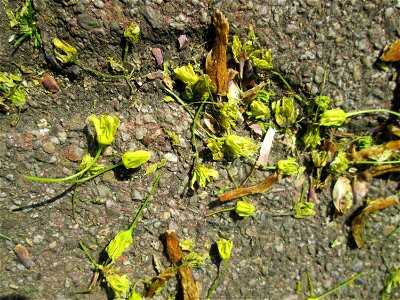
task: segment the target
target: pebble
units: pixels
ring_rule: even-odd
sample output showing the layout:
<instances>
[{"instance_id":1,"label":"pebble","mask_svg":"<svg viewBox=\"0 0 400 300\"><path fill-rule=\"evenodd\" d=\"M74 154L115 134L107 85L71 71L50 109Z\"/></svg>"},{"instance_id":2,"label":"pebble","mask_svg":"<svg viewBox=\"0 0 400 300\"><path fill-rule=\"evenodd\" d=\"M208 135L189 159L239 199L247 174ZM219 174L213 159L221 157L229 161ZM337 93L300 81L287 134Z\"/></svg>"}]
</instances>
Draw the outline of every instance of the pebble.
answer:
<instances>
[{"instance_id":1,"label":"pebble","mask_svg":"<svg viewBox=\"0 0 400 300\"><path fill-rule=\"evenodd\" d=\"M44 152L49 153L47 154L51 154L54 153L56 148L55 147L52 142L47 142L45 143L44 143L42 147Z\"/></svg>"},{"instance_id":2,"label":"pebble","mask_svg":"<svg viewBox=\"0 0 400 300\"><path fill-rule=\"evenodd\" d=\"M78 162L80 162L81 161L84 154L84 150L75 145L72 145L68 147L66 154L67 159L71 161Z\"/></svg>"},{"instance_id":3,"label":"pebble","mask_svg":"<svg viewBox=\"0 0 400 300\"><path fill-rule=\"evenodd\" d=\"M33 242L34 244L38 244L42 242L44 239L44 237L40 235L36 235L35 237L34 235Z\"/></svg>"},{"instance_id":4,"label":"pebble","mask_svg":"<svg viewBox=\"0 0 400 300\"><path fill-rule=\"evenodd\" d=\"M103 1L98 0L94 2L94 6L97 8L101 9L105 7L105 5Z\"/></svg>"}]
</instances>

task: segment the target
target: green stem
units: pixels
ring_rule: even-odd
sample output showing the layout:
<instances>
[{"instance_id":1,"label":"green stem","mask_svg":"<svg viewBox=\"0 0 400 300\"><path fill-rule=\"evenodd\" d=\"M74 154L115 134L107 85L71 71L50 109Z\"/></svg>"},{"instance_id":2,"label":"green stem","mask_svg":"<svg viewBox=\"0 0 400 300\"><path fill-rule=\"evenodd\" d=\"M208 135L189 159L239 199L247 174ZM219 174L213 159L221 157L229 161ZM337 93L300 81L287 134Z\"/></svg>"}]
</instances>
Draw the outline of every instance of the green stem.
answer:
<instances>
[{"instance_id":1,"label":"green stem","mask_svg":"<svg viewBox=\"0 0 400 300\"><path fill-rule=\"evenodd\" d=\"M310 291L311 297L315 297L314 287L313 284L310 272L307 272L307 276L310 287Z\"/></svg>"},{"instance_id":2,"label":"green stem","mask_svg":"<svg viewBox=\"0 0 400 300\"><path fill-rule=\"evenodd\" d=\"M153 184L152 189L148 195L146 199L141 206L137 214L128 231L132 232L136 224L142 213L144 209L147 205L149 200L154 193L160 179L161 175L162 174L158 174L154 183Z\"/></svg>"},{"instance_id":3,"label":"green stem","mask_svg":"<svg viewBox=\"0 0 400 300\"><path fill-rule=\"evenodd\" d=\"M383 112L395 115L395 116L400 117L400 113L399 113L392 111L384 109L372 109L370 110L366 110L350 112L346 113L347 115L347 117L351 117L362 114L371 113L376 113Z\"/></svg>"},{"instance_id":4,"label":"green stem","mask_svg":"<svg viewBox=\"0 0 400 300\"><path fill-rule=\"evenodd\" d=\"M177 101L186 111L192 118L193 119L194 119L194 115L193 114L190 110L186 103L178 96L169 89L168 88L164 88L164 92L165 91Z\"/></svg>"},{"instance_id":5,"label":"green stem","mask_svg":"<svg viewBox=\"0 0 400 300\"><path fill-rule=\"evenodd\" d=\"M235 207L231 207L229 208L223 209L207 214L206 217L209 217L216 214L229 211L235 210Z\"/></svg>"},{"instance_id":6,"label":"green stem","mask_svg":"<svg viewBox=\"0 0 400 300\"><path fill-rule=\"evenodd\" d=\"M271 71L272 74L278 76L285 85L289 90L292 90L291 86L289 84L285 79L280 73L275 71Z\"/></svg>"},{"instance_id":7,"label":"green stem","mask_svg":"<svg viewBox=\"0 0 400 300\"><path fill-rule=\"evenodd\" d=\"M113 165L103 169L97 173L87 177L81 178L83 179L72 180L68 180L67 183L82 183L86 181L90 180L106 172L116 168L122 165L123 165L122 161L119 162Z\"/></svg>"},{"instance_id":8,"label":"green stem","mask_svg":"<svg viewBox=\"0 0 400 300\"><path fill-rule=\"evenodd\" d=\"M0 238L2 238L6 239L10 241L12 241L12 239L11 238L0 233Z\"/></svg>"},{"instance_id":9,"label":"green stem","mask_svg":"<svg viewBox=\"0 0 400 300\"><path fill-rule=\"evenodd\" d=\"M90 261L97 269L102 269L102 266L100 265L92 258L87 249L82 242L79 242L79 244L82 249L83 250Z\"/></svg>"},{"instance_id":10,"label":"green stem","mask_svg":"<svg viewBox=\"0 0 400 300\"><path fill-rule=\"evenodd\" d=\"M85 168L79 172L67 177L59 178L48 178L40 177L28 176L24 176L25 179L41 182L65 182L70 181L75 178L82 175L91 168L101 154L102 150L104 149L105 145L100 145L98 150L95 156L90 164Z\"/></svg>"},{"instance_id":11,"label":"green stem","mask_svg":"<svg viewBox=\"0 0 400 300\"><path fill-rule=\"evenodd\" d=\"M216 289L218 286L220 281L224 276L228 268L228 260L223 260L223 265L224 263L223 269L220 273L219 275L212 285L207 294L206 298L207 300L210 299L213 293Z\"/></svg>"},{"instance_id":12,"label":"green stem","mask_svg":"<svg viewBox=\"0 0 400 300\"><path fill-rule=\"evenodd\" d=\"M113 75L105 74L103 73L86 66L79 60L75 60L73 63L83 69L83 70L96 76L102 78L114 79L123 78L126 76L124 75Z\"/></svg>"},{"instance_id":13,"label":"green stem","mask_svg":"<svg viewBox=\"0 0 400 300\"><path fill-rule=\"evenodd\" d=\"M338 286L317 297L313 297L307 299L309 300L319 300L337 291L350 283L359 277L363 275L363 272L359 272L346 281L342 283Z\"/></svg>"},{"instance_id":14,"label":"green stem","mask_svg":"<svg viewBox=\"0 0 400 300\"><path fill-rule=\"evenodd\" d=\"M204 100L200 105L193 119L193 121L191 127L191 138L195 152L195 162L196 166L198 163L198 159L199 155L197 147L197 142L195 132L196 128L196 124L200 115L201 112L204 106Z\"/></svg>"}]
</instances>

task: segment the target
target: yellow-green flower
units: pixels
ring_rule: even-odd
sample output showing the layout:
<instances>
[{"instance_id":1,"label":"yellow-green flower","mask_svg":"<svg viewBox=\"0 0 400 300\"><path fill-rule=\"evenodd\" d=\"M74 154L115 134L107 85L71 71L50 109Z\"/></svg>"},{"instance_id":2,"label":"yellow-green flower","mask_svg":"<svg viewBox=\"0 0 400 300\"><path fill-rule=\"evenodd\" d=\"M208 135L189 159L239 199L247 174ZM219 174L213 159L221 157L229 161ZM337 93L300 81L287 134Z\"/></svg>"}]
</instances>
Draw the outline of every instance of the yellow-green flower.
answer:
<instances>
[{"instance_id":1,"label":"yellow-green flower","mask_svg":"<svg viewBox=\"0 0 400 300\"><path fill-rule=\"evenodd\" d=\"M344 111L340 109L330 109L332 110L327 110L321 114L320 120L319 123L321 126L341 126L347 119L347 113Z\"/></svg>"},{"instance_id":2,"label":"yellow-green flower","mask_svg":"<svg viewBox=\"0 0 400 300\"><path fill-rule=\"evenodd\" d=\"M233 244L232 240L227 240L222 238L216 242L218 249L220 257L223 261L225 261L229 260L231 253L231 249L232 251Z\"/></svg>"},{"instance_id":3,"label":"yellow-green flower","mask_svg":"<svg viewBox=\"0 0 400 300\"><path fill-rule=\"evenodd\" d=\"M92 163L94 159L89 153L84 155L80 164L78 167L78 170L81 171L85 169L90 165L91 165L90 169L86 171L87 173L91 175L95 174L104 169L104 165L94 163L93 165Z\"/></svg>"},{"instance_id":4,"label":"yellow-green flower","mask_svg":"<svg viewBox=\"0 0 400 300\"><path fill-rule=\"evenodd\" d=\"M294 157L289 159L283 160L278 161L277 166L278 173L286 175L294 175L298 173L299 167Z\"/></svg>"},{"instance_id":5,"label":"yellow-green flower","mask_svg":"<svg viewBox=\"0 0 400 300\"><path fill-rule=\"evenodd\" d=\"M138 150L138 151L131 152L127 152L122 155L122 162L125 167L125 168L129 169L130 168L137 168L145 163L150 159L151 155L149 151L142 150Z\"/></svg>"},{"instance_id":6,"label":"yellow-green flower","mask_svg":"<svg viewBox=\"0 0 400 300\"><path fill-rule=\"evenodd\" d=\"M199 80L199 76L195 74L193 67L189 64L189 65L174 69L174 72L177 78L181 81L187 85L192 86Z\"/></svg>"},{"instance_id":7,"label":"yellow-green flower","mask_svg":"<svg viewBox=\"0 0 400 300\"><path fill-rule=\"evenodd\" d=\"M319 125L318 125L311 124L307 126L307 130L302 139L307 149L308 148L314 148L321 143L321 139L319 129Z\"/></svg>"},{"instance_id":8,"label":"yellow-green flower","mask_svg":"<svg viewBox=\"0 0 400 300\"><path fill-rule=\"evenodd\" d=\"M330 165L327 171L330 173L335 175L339 175L345 172L348 168L348 160L344 151L338 151L334 159Z\"/></svg>"},{"instance_id":9,"label":"yellow-green flower","mask_svg":"<svg viewBox=\"0 0 400 300\"><path fill-rule=\"evenodd\" d=\"M316 213L314 209L314 203L311 202L301 201L294 205L294 210L295 212L294 217L297 218L304 218L312 216L314 216Z\"/></svg>"},{"instance_id":10,"label":"yellow-green flower","mask_svg":"<svg viewBox=\"0 0 400 300\"><path fill-rule=\"evenodd\" d=\"M115 293L116 299L122 299L122 297L125 297L131 284L131 283L127 277L127 275L125 274L121 276L121 275L114 273L110 273L105 276L108 285L113 291Z\"/></svg>"},{"instance_id":11,"label":"yellow-green flower","mask_svg":"<svg viewBox=\"0 0 400 300\"><path fill-rule=\"evenodd\" d=\"M234 135L229 134L224 138L225 140L225 145L234 156L237 157L243 156L244 157L248 157L255 153L257 150L257 145L249 138L245 138Z\"/></svg>"},{"instance_id":12,"label":"yellow-green flower","mask_svg":"<svg viewBox=\"0 0 400 300\"><path fill-rule=\"evenodd\" d=\"M125 249L131 244L133 239L132 236L132 231L130 230L121 230L121 231L116 234L116 235L110 242L106 248L106 252L107 252L109 258L113 261L114 261L120 257Z\"/></svg>"},{"instance_id":13,"label":"yellow-green flower","mask_svg":"<svg viewBox=\"0 0 400 300\"><path fill-rule=\"evenodd\" d=\"M124 36L127 41L132 44L136 44L139 38L140 32L140 27L134 23L131 23L129 27L126 28L124 32Z\"/></svg>"},{"instance_id":14,"label":"yellow-green flower","mask_svg":"<svg viewBox=\"0 0 400 300\"><path fill-rule=\"evenodd\" d=\"M215 170L211 168L208 168L201 164L197 164L193 171L193 175L190 184L191 188L194 189L194 185L197 181L197 184L201 187L205 187L211 179L209 178L211 177L218 178L219 174L218 171Z\"/></svg>"},{"instance_id":15,"label":"yellow-green flower","mask_svg":"<svg viewBox=\"0 0 400 300\"><path fill-rule=\"evenodd\" d=\"M194 267L198 267L205 264L205 260L211 257L207 254L200 253L194 252L190 252L189 254L185 256L182 260L182 264L185 266L192 268Z\"/></svg>"},{"instance_id":16,"label":"yellow-green flower","mask_svg":"<svg viewBox=\"0 0 400 300\"><path fill-rule=\"evenodd\" d=\"M69 44L57 38L53 38L53 43L55 47L54 52L56 57L61 63L65 64L70 63L76 60L78 54L76 48Z\"/></svg>"},{"instance_id":17,"label":"yellow-green flower","mask_svg":"<svg viewBox=\"0 0 400 300\"><path fill-rule=\"evenodd\" d=\"M120 121L117 116L104 116L104 115L99 118L95 115L91 115L88 119L88 121L92 123L94 126L96 131L97 139L98 144L103 147L111 144L114 138L115 133L118 128L120 124Z\"/></svg>"},{"instance_id":18,"label":"yellow-green flower","mask_svg":"<svg viewBox=\"0 0 400 300\"><path fill-rule=\"evenodd\" d=\"M235 206L235 210L238 215L242 217L249 216L253 216L253 214L255 210L255 206L251 204L244 200L238 200Z\"/></svg>"}]
</instances>

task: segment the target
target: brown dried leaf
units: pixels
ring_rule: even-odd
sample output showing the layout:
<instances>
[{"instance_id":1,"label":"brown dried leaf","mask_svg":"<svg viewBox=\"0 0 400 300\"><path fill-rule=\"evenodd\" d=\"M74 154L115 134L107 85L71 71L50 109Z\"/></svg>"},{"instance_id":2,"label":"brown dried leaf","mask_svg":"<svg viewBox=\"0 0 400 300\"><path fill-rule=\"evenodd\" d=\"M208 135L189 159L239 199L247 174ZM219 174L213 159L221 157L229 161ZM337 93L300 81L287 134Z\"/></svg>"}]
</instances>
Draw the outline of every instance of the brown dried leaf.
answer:
<instances>
[{"instance_id":1,"label":"brown dried leaf","mask_svg":"<svg viewBox=\"0 0 400 300\"><path fill-rule=\"evenodd\" d=\"M219 123L218 122L213 116L206 112L204 114L204 124L206 125L207 129L211 131L214 135L215 134L220 131Z\"/></svg>"},{"instance_id":2,"label":"brown dried leaf","mask_svg":"<svg viewBox=\"0 0 400 300\"><path fill-rule=\"evenodd\" d=\"M383 174L391 172L400 172L400 166L398 165L382 165L373 168L370 170L369 170L368 174L373 177L382 175Z\"/></svg>"},{"instance_id":3,"label":"brown dried leaf","mask_svg":"<svg viewBox=\"0 0 400 300\"><path fill-rule=\"evenodd\" d=\"M382 61L387 62L393 62L400 61L400 40L397 40L391 44L390 45L385 47L384 51L380 58Z\"/></svg>"},{"instance_id":4,"label":"brown dried leaf","mask_svg":"<svg viewBox=\"0 0 400 300\"><path fill-rule=\"evenodd\" d=\"M175 277L176 275L171 267L169 267L163 272L154 278L153 278L152 282L148 288L146 294L146 298L150 298L154 296L157 290L165 286L166 282Z\"/></svg>"},{"instance_id":5,"label":"brown dried leaf","mask_svg":"<svg viewBox=\"0 0 400 300\"><path fill-rule=\"evenodd\" d=\"M333 188L332 197L333 195L333 203L337 213L341 215L347 212L348 209L352 206L353 202L353 196L351 184L350 180L347 177L339 176Z\"/></svg>"},{"instance_id":6,"label":"brown dried leaf","mask_svg":"<svg viewBox=\"0 0 400 300\"><path fill-rule=\"evenodd\" d=\"M177 266L181 265L182 261L183 255L181 248L179 247L179 243L178 239L174 230L166 230L165 234L166 240L166 248L168 256L168 257L172 263L176 266Z\"/></svg>"},{"instance_id":7,"label":"brown dried leaf","mask_svg":"<svg viewBox=\"0 0 400 300\"><path fill-rule=\"evenodd\" d=\"M17 244L14 248L14 252L21 263L28 269L29 269L32 267L33 263L32 259L29 254L28 250L22 245L21 244Z\"/></svg>"},{"instance_id":8,"label":"brown dried leaf","mask_svg":"<svg viewBox=\"0 0 400 300\"><path fill-rule=\"evenodd\" d=\"M265 82L261 82L261 83L254 87L249 90L248 90L243 93L242 100L244 104L248 104L249 103L256 98L259 93L264 87L266 84Z\"/></svg>"},{"instance_id":9,"label":"brown dried leaf","mask_svg":"<svg viewBox=\"0 0 400 300\"><path fill-rule=\"evenodd\" d=\"M206 73L210 78L213 86L215 87L213 91L216 94L222 95L226 95L228 87L229 77L227 66L227 61L226 56L228 39L229 29L229 25L228 21L222 13L218 9L215 14L214 22L216 30L216 36L214 42L213 48L208 54L206 60Z\"/></svg>"},{"instance_id":10,"label":"brown dried leaf","mask_svg":"<svg viewBox=\"0 0 400 300\"><path fill-rule=\"evenodd\" d=\"M266 178L265 180L258 184L248 187L235 189L235 190L228 192L220 196L219 197L220 201L224 202L232 200L241 197L258 193L262 193L264 192L281 178L278 174L273 174Z\"/></svg>"},{"instance_id":11,"label":"brown dried leaf","mask_svg":"<svg viewBox=\"0 0 400 300\"><path fill-rule=\"evenodd\" d=\"M394 125L390 125L388 129L389 129L390 133L398 137L400 137L400 129L399 127Z\"/></svg>"},{"instance_id":12,"label":"brown dried leaf","mask_svg":"<svg viewBox=\"0 0 400 300\"><path fill-rule=\"evenodd\" d=\"M195 281L192 275L190 268L189 268L185 266L181 266L177 269L179 277L183 292L183 299L186 300L195 300L199 299L199 287Z\"/></svg>"},{"instance_id":13,"label":"brown dried leaf","mask_svg":"<svg viewBox=\"0 0 400 300\"><path fill-rule=\"evenodd\" d=\"M386 151L395 151L400 150L400 140L395 140L397 141L390 141L384 144L379 145L370 147L357 152L353 149L352 153L351 155L353 160L360 160L373 159L380 156L381 155Z\"/></svg>"},{"instance_id":14,"label":"brown dried leaf","mask_svg":"<svg viewBox=\"0 0 400 300\"><path fill-rule=\"evenodd\" d=\"M361 248L365 247L365 243L363 238L364 230L364 226L366 218L369 214L377 212L385 208L395 205L399 204L399 200L398 200L397 196L391 196L384 199L379 199L371 201L361 212L361 213L354 218L352 222L352 229L353 237L358 247Z\"/></svg>"}]
</instances>

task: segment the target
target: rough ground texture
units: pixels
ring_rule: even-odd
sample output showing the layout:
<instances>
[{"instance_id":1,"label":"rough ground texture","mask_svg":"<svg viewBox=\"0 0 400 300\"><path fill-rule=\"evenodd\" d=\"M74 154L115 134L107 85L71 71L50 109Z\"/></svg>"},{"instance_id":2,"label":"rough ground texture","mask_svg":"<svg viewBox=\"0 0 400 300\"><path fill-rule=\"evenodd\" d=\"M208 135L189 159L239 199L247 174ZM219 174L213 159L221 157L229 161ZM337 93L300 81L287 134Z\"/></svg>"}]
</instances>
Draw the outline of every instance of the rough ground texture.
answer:
<instances>
[{"instance_id":1,"label":"rough ground texture","mask_svg":"<svg viewBox=\"0 0 400 300\"><path fill-rule=\"evenodd\" d=\"M175 229L180 239L195 239L197 251L205 251L204 243L213 243L221 237L233 239L234 246L228 272L213 295L214 299L304 299L309 296L306 273L310 272L316 295L333 288L357 272L365 271L364 275L334 295L334 299L378 299L386 281L387 269L382 260L383 254L392 266L399 263L400 247L398 235L384 240L384 236L400 224L399 208L394 207L373 215L366 228L369 246L362 250L354 249L347 219L332 220L331 188L320 194L316 216L307 220L272 216L277 211L288 211L299 198L302 182L290 177L282 180L264 194L247 198L257 207L255 219L216 216L205 218L220 189L226 186L233 188L226 171L219 164L220 178L206 187L191 192L188 183L193 154L190 139L191 118L178 103L163 103L163 83L159 80L147 80L143 75L160 69L150 51L154 47L161 48L165 59L175 66L191 63L203 63L212 41L211 11L206 0L147 1L127 0L34 0L44 45L43 50L35 50L26 42L14 53L8 40L12 33L5 13L6 9L15 10L22 1L2 0L4 7L0 11L0 71L17 72L14 62L34 70L26 79L29 90L29 102L16 126L9 125L18 116L14 111L0 116L0 233L12 237L12 241L0 239L0 296L17 295L33 299L107 299L107 292L99 287L90 295L76 295L87 288L92 276L92 266L78 245L80 241L85 243L95 259L118 230L127 228L150 189L155 176L143 176L143 169L125 174L112 172L80 187L76 222L72 220L70 186L65 184L44 184L22 180L23 175L62 177L70 174L76 169L83 154L97 150L92 132L85 120L91 114L116 114L121 120L121 126L111 147L107 149L100 162L117 162L124 150L147 149L152 153L151 162L157 162L164 157L168 158L159 186L134 231L134 243L119 261L122 270L131 280L148 279L156 275L152 260L156 255L165 268L168 264L160 236L166 229ZM396 84L390 80L394 69L384 72L374 64L385 45L400 36L400 2L387 0L371 1L258 0L240 1L216 0L213 5L225 13L231 25L231 33L245 37L247 24L252 24L262 46L273 49L274 64L297 89L306 95L318 93L325 65L329 65L329 77L324 93L334 99L334 106L348 110L374 108L398 109ZM133 67L142 66L136 77L137 92L131 95L125 81L103 82L77 67L62 67L55 61L51 40L57 36L78 48L80 59L93 69L107 72L107 57L121 58L121 37L123 30L133 21L141 25L141 37L128 58ZM371 199L397 193L399 176L393 175L372 181L368 195ZM218 274L218 265L212 260L204 268L193 270L195 278L202 286L202 299ZM346 130L367 132L388 119L384 117L355 118ZM52 74L61 86L61 92L50 94L32 81L43 73ZM27 247L35 264L27 270L16 258L12 248L19 243ZM240 161L232 161L230 169L238 183L244 178L251 166ZM174 149L162 128L174 131L182 140L181 148ZM177 37L186 33L191 46L179 53ZM158 298L163 299L175 294L176 282L172 281ZM280 141L279 136L272 150L272 164L279 157ZM269 172L255 172L254 181L261 181ZM303 288L300 295L296 295L296 285L300 280ZM392 292L395 299L400 298L398 287ZM206 154L205 163L212 165Z\"/></svg>"}]
</instances>

